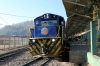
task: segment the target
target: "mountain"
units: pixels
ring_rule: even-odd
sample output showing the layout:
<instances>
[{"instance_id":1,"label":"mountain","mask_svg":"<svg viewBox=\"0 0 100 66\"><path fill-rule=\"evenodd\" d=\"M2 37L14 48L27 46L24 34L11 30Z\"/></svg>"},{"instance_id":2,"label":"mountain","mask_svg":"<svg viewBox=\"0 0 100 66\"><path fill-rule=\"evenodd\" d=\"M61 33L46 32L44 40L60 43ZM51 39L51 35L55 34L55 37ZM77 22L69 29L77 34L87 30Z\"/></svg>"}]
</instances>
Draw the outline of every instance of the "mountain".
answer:
<instances>
[{"instance_id":1,"label":"mountain","mask_svg":"<svg viewBox=\"0 0 100 66\"><path fill-rule=\"evenodd\" d=\"M24 22L11 25L8 25L3 28L0 29L0 34L3 35L8 35L21 36L29 36L30 34L30 29L28 28L33 28L34 26L34 22L32 21L26 21Z\"/></svg>"}]
</instances>

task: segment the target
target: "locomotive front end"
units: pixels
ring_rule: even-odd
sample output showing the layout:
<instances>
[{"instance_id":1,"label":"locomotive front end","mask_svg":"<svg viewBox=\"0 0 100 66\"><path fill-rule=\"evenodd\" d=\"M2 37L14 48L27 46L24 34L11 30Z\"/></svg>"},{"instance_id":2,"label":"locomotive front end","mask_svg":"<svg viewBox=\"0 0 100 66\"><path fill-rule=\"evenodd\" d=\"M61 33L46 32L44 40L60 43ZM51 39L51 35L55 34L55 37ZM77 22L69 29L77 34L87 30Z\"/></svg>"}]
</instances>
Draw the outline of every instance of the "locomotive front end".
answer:
<instances>
[{"instance_id":1,"label":"locomotive front end","mask_svg":"<svg viewBox=\"0 0 100 66\"><path fill-rule=\"evenodd\" d=\"M29 40L29 44L31 52L31 53L33 56L38 55L42 55L40 56L44 55L48 57L56 57L60 52L62 45L62 35L60 34L61 32L61 26L59 26L59 23L57 19L57 16L56 16L52 14L47 14L49 15L45 14L41 16L36 19L35 19L34 23L35 21L35 28L30 30L31 32L31 38Z\"/></svg>"}]
</instances>

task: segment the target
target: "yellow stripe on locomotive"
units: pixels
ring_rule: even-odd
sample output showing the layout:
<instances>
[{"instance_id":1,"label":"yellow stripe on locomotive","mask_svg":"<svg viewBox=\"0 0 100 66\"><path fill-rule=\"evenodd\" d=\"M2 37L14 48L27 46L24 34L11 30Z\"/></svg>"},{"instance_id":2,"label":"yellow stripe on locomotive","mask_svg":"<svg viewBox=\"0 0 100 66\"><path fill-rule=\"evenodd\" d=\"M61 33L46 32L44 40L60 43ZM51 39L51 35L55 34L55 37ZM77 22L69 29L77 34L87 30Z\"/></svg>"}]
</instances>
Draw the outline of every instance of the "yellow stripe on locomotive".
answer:
<instances>
[{"instance_id":1,"label":"yellow stripe on locomotive","mask_svg":"<svg viewBox=\"0 0 100 66\"><path fill-rule=\"evenodd\" d=\"M31 41L30 43L32 43L32 44L33 45L28 44L30 45L30 49L33 56L43 54L45 54L45 56L52 57L53 57L57 56L59 52L58 52L58 48L61 47L62 46L61 42L61 38L58 38L54 37L56 38L51 39L53 38L40 39L31 39L32 38L28 39ZM33 41L35 40L35 45L34 42L33 43L32 42ZM60 50L62 48L59 49ZM53 50L54 50L54 51L53 52ZM57 51L57 52L56 53L56 51Z\"/></svg>"}]
</instances>

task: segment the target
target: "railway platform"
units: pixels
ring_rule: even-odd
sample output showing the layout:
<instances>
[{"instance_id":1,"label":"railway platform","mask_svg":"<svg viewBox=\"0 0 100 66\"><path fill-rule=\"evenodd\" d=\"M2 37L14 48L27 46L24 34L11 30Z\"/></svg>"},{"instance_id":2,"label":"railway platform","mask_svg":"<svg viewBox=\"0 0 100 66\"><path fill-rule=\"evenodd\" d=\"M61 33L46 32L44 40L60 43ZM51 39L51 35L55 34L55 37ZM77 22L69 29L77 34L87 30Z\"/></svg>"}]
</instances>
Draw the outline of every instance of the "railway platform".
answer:
<instances>
[{"instance_id":1,"label":"railway platform","mask_svg":"<svg viewBox=\"0 0 100 66\"><path fill-rule=\"evenodd\" d=\"M100 6L100 1L98 0L94 1L96 0L62 0L64 6L65 8L67 18L68 16L66 23L66 31L67 31L66 33L68 38L71 38L77 40L81 39L86 41L88 46L87 45L87 49L85 45L72 45L72 50L76 50L80 49L83 53L83 49L85 49L86 53L85 52L86 62L87 62L92 66L100 66L100 8L99 4ZM78 47L78 49L77 48L75 47ZM77 51L73 51L75 52ZM92 4L89 4L90 3ZM73 48L74 46L74 49Z\"/></svg>"},{"instance_id":2,"label":"railway platform","mask_svg":"<svg viewBox=\"0 0 100 66\"><path fill-rule=\"evenodd\" d=\"M70 46L69 58L69 62L78 64L85 65L87 63L86 60L86 54L88 51L88 44L87 46L86 42L69 42L71 47Z\"/></svg>"}]
</instances>

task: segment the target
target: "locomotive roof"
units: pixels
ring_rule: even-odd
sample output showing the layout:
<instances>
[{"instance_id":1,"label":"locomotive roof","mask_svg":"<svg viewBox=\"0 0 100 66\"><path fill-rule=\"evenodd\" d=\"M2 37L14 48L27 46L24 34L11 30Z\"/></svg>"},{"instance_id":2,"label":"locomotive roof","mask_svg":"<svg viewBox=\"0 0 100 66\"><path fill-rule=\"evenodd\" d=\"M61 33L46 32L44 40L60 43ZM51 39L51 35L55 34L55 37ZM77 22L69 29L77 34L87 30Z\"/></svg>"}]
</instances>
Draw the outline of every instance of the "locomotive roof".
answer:
<instances>
[{"instance_id":1,"label":"locomotive roof","mask_svg":"<svg viewBox=\"0 0 100 66\"><path fill-rule=\"evenodd\" d=\"M35 18L34 21L38 19L41 19L39 18L47 14L56 16L63 19L65 18L63 17L62 16L50 13L46 13L42 15Z\"/></svg>"}]
</instances>

